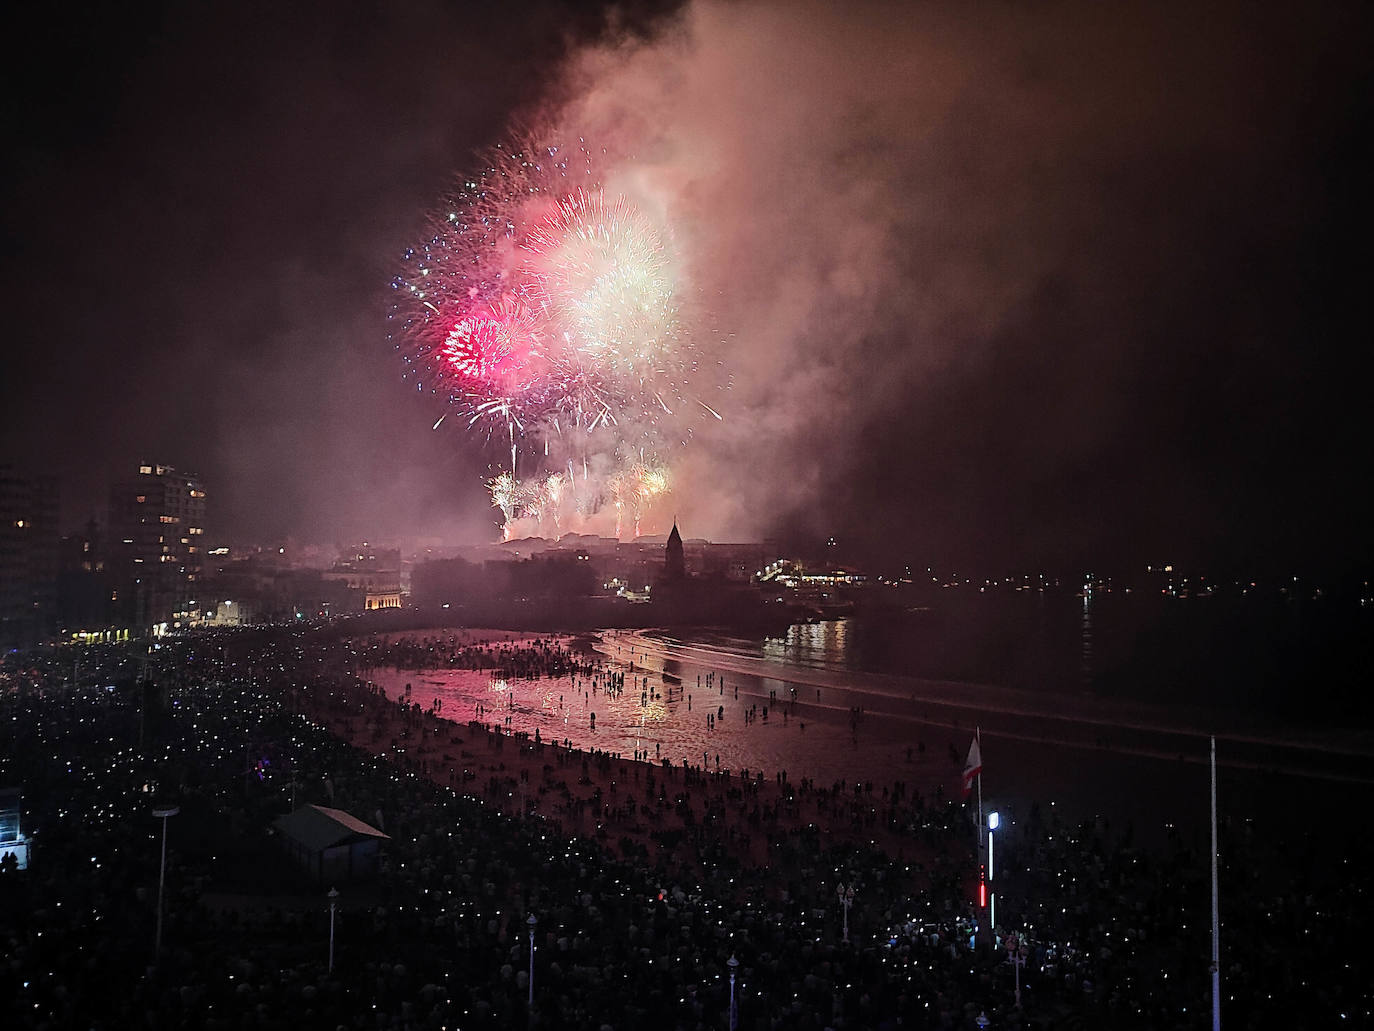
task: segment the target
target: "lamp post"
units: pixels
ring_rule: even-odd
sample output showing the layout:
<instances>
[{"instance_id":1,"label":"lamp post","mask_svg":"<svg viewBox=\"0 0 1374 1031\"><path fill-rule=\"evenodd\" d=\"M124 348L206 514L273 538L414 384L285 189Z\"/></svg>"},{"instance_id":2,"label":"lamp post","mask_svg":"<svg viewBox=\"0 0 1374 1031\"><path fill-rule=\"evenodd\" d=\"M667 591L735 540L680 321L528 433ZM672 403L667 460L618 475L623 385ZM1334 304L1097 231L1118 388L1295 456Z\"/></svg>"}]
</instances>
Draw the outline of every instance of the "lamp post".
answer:
<instances>
[{"instance_id":1,"label":"lamp post","mask_svg":"<svg viewBox=\"0 0 1374 1031\"><path fill-rule=\"evenodd\" d=\"M994 855L994 841L995 831L1000 827L1000 814L996 811L988 812L987 824L988 828L987 849L987 878L989 885L989 931L993 947L996 947L997 937L995 915L995 892L991 886L995 878Z\"/></svg>"},{"instance_id":2,"label":"lamp post","mask_svg":"<svg viewBox=\"0 0 1374 1031\"><path fill-rule=\"evenodd\" d=\"M837 896L843 911L843 943L848 944L847 916L855 897L855 890L852 884L848 886L840 884L837 889Z\"/></svg>"},{"instance_id":3,"label":"lamp post","mask_svg":"<svg viewBox=\"0 0 1374 1031\"><path fill-rule=\"evenodd\" d=\"M332 974L334 964L335 938L335 922L336 904L339 894L335 888L331 888L328 894L330 917L330 927L328 961L328 972Z\"/></svg>"},{"instance_id":4,"label":"lamp post","mask_svg":"<svg viewBox=\"0 0 1374 1031\"><path fill-rule=\"evenodd\" d=\"M736 975L739 964L738 960L732 955L727 962L730 980L730 994L728 1023L729 1031L735 1031L736 1025L736 1015L735 992Z\"/></svg>"},{"instance_id":5,"label":"lamp post","mask_svg":"<svg viewBox=\"0 0 1374 1031\"><path fill-rule=\"evenodd\" d=\"M1210 739L1210 753L1211 795L1210 803L1211 823L1211 896L1212 930L1210 975L1212 992L1212 1031L1220 1031L1221 1024L1220 1007L1219 936L1218 871L1217 794L1217 770L1215 736Z\"/></svg>"},{"instance_id":6,"label":"lamp post","mask_svg":"<svg viewBox=\"0 0 1374 1031\"><path fill-rule=\"evenodd\" d=\"M1006 939L1008 957L1014 968L1015 978L1015 1005L1019 1009L1021 1005L1021 1000L1019 978L1019 972L1028 957L1028 944L1024 936L1013 931Z\"/></svg>"},{"instance_id":7,"label":"lamp post","mask_svg":"<svg viewBox=\"0 0 1374 1031\"><path fill-rule=\"evenodd\" d=\"M529 929L530 951L528 978L528 1008L532 1014L534 986L534 966L535 932L537 924L537 918L532 912L527 921Z\"/></svg>"},{"instance_id":8,"label":"lamp post","mask_svg":"<svg viewBox=\"0 0 1374 1031\"><path fill-rule=\"evenodd\" d=\"M1000 827L1000 815L996 810L988 813L988 879L990 883L994 878L993 844L994 832Z\"/></svg>"},{"instance_id":9,"label":"lamp post","mask_svg":"<svg viewBox=\"0 0 1374 1031\"><path fill-rule=\"evenodd\" d=\"M152 815L163 820L163 827L156 922L155 949L154 963L160 958L162 938L163 904L166 860L167 820L179 813L179 806L170 805L155 807L152 811Z\"/></svg>"}]
</instances>

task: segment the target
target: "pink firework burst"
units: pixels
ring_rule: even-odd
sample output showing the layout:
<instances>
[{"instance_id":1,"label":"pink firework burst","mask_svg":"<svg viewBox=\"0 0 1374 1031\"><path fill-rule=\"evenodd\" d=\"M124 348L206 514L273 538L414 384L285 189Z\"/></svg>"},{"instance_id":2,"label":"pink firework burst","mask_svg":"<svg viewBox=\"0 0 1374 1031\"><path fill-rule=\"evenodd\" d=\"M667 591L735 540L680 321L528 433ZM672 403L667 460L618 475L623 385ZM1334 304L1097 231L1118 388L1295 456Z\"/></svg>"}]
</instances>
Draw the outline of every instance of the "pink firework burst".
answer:
<instances>
[{"instance_id":1,"label":"pink firework burst","mask_svg":"<svg viewBox=\"0 0 1374 1031\"><path fill-rule=\"evenodd\" d=\"M528 392L531 380L536 377L536 360L538 356L536 321L525 306L503 300L495 305L476 308L459 317L442 341L432 352L432 363L440 378L453 388L509 396Z\"/></svg>"},{"instance_id":2,"label":"pink firework burst","mask_svg":"<svg viewBox=\"0 0 1374 1031\"><path fill-rule=\"evenodd\" d=\"M490 381L496 379L509 370L512 348L508 328L497 320L476 316L465 316L451 329L440 349L440 357L457 375L480 381Z\"/></svg>"}]
</instances>

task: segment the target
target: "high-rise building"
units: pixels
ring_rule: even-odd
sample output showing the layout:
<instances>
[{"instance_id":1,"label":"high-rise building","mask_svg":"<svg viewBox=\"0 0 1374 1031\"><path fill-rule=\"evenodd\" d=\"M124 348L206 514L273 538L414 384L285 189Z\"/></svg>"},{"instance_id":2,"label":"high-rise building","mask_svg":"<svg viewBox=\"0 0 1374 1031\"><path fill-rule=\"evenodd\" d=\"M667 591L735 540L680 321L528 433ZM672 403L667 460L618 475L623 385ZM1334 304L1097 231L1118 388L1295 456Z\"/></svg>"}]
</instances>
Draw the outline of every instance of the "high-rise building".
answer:
<instances>
[{"instance_id":1,"label":"high-rise building","mask_svg":"<svg viewBox=\"0 0 1374 1031\"><path fill-rule=\"evenodd\" d=\"M184 626L199 619L201 578L203 568L207 494L199 478L169 466L142 463L137 478L115 484L111 492L107 554L114 577L114 605L123 620L136 627L150 627L164 622Z\"/></svg>"},{"instance_id":2,"label":"high-rise building","mask_svg":"<svg viewBox=\"0 0 1374 1031\"><path fill-rule=\"evenodd\" d=\"M58 569L58 490L56 478L48 475L30 475L8 464L0 464L0 646L11 647L33 644L53 632L56 615Z\"/></svg>"},{"instance_id":3,"label":"high-rise building","mask_svg":"<svg viewBox=\"0 0 1374 1031\"><path fill-rule=\"evenodd\" d=\"M83 531L61 537L58 590L58 610L60 624L69 635L94 634L99 635L114 629L114 613L111 596L114 591L110 573L107 569L103 535L95 520L91 517Z\"/></svg>"}]
</instances>

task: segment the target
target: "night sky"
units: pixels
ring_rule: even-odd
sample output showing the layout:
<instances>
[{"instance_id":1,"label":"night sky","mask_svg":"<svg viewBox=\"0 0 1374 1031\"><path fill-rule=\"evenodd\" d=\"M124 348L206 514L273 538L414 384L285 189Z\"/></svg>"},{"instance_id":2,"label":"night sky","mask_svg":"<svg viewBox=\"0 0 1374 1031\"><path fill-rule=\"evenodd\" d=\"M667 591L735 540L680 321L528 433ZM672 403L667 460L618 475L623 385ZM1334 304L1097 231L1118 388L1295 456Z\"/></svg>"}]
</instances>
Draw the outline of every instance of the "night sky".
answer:
<instances>
[{"instance_id":1,"label":"night sky","mask_svg":"<svg viewBox=\"0 0 1374 1031\"><path fill-rule=\"evenodd\" d=\"M673 509L688 535L723 540L836 533L858 553L989 566L1163 561L1319 566L1369 561L1370 371L1367 309L1371 110L1370 13L1366 3L705 4L607 9L551 2L506 4L178 4L55 14L7 33L4 289L7 293L0 456L61 476L66 530L103 511L109 483L145 457L200 472L212 493L212 536L317 542L408 534L494 541L498 519L481 484L502 451L446 425L411 390L385 337L389 282L436 197L516 120L553 117L633 149L632 177L670 212L697 289L732 336L713 345L733 381L721 414L676 459Z\"/></svg>"}]
</instances>

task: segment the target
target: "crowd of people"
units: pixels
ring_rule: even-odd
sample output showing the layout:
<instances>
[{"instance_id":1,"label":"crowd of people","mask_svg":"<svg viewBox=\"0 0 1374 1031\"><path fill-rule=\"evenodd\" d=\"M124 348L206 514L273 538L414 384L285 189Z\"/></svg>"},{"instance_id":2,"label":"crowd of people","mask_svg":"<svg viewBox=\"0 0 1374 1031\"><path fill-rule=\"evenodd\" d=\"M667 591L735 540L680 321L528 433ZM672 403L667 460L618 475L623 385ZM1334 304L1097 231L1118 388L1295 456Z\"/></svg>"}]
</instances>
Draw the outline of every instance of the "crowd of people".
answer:
<instances>
[{"instance_id":1,"label":"crowd of people","mask_svg":"<svg viewBox=\"0 0 1374 1031\"><path fill-rule=\"evenodd\" d=\"M371 634L348 640L335 656L359 672L384 667L410 670L462 669L489 670L506 679L532 679L572 677L590 679L601 672L598 664L571 647L567 639L552 635L532 636L500 631L460 631L424 634Z\"/></svg>"},{"instance_id":2,"label":"crowd of people","mask_svg":"<svg viewBox=\"0 0 1374 1031\"><path fill-rule=\"evenodd\" d=\"M326 627L205 632L166 640L150 656L141 644L45 650L7 656L0 671L0 786L22 786L30 869L0 869L0 998L13 1000L16 1028L550 1028L817 1029L1129 1027L1202 1027L1209 1007L1207 850L1194 832L1176 831L1159 848L1137 845L1126 826L1071 824L1035 808L997 841L998 930L977 905L976 840L967 804L909 783L793 784L782 775L630 759L445 720L370 688L360 654L395 662L495 663L536 676L577 676L577 657L557 644L489 642L435 654L419 640L404 659L395 642L376 649ZM1224 825L1223 1007L1229 1027L1313 1026L1370 1021L1370 964L1354 938L1368 890L1367 846L1331 853L1307 835L1300 849L1241 825ZM314 882L279 849L272 820L306 802L343 809L388 834L377 879L336 885ZM1025 965L1013 968L1002 935L1015 926L1030 936ZM163 827L168 840L160 953L155 953ZM171 801L180 812L163 821L152 810ZM326 891L339 889L333 931Z\"/></svg>"}]
</instances>

